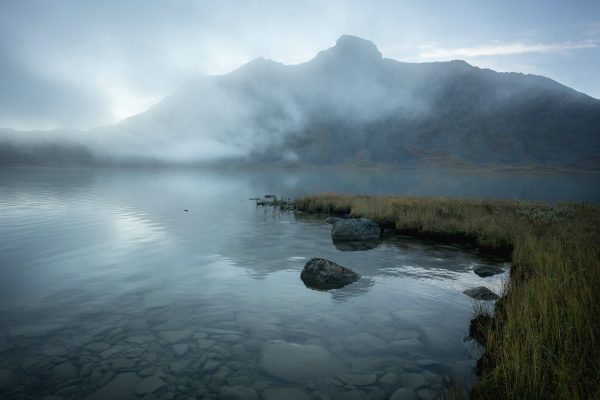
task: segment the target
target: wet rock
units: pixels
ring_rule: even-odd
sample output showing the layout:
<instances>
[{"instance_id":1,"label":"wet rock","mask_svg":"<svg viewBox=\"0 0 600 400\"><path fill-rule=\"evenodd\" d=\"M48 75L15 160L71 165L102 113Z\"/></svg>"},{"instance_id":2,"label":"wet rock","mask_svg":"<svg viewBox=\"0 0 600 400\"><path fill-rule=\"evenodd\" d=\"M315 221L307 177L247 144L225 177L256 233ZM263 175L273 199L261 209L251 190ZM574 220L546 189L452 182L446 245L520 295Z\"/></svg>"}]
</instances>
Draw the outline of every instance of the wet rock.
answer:
<instances>
[{"instance_id":1,"label":"wet rock","mask_svg":"<svg viewBox=\"0 0 600 400\"><path fill-rule=\"evenodd\" d=\"M155 376L151 376L153 377L148 377L144 379L136 385L135 390L135 394L145 394L152 393L161 388L167 385L163 380Z\"/></svg>"},{"instance_id":2,"label":"wet rock","mask_svg":"<svg viewBox=\"0 0 600 400\"><path fill-rule=\"evenodd\" d=\"M338 376L338 378L348 385L357 386L364 386L369 385L375 382L377 378L375 374L343 374Z\"/></svg>"},{"instance_id":3,"label":"wet rock","mask_svg":"<svg viewBox=\"0 0 600 400\"><path fill-rule=\"evenodd\" d=\"M291 388L283 388L281 389L268 389L262 392L262 398L264 400L310 400L310 397L299 389Z\"/></svg>"},{"instance_id":4,"label":"wet rock","mask_svg":"<svg viewBox=\"0 0 600 400\"><path fill-rule=\"evenodd\" d=\"M380 245L380 242L376 240L371 240L369 241L337 241L333 242L335 248L340 251L345 252L352 252L365 251L372 250L376 248Z\"/></svg>"},{"instance_id":5,"label":"wet rock","mask_svg":"<svg viewBox=\"0 0 600 400\"><path fill-rule=\"evenodd\" d=\"M378 224L366 218L354 218L350 219L343 219L336 221L333 225L331 236L333 241L359 241L379 239L381 234L381 230Z\"/></svg>"},{"instance_id":6,"label":"wet rock","mask_svg":"<svg viewBox=\"0 0 600 400\"><path fill-rule=\"evenodd\" d=\"M117 400L134 399L135 397L134 393L137 386L141 380L135 373L128 372L130 373L123 373L118 375L105 385L100 388L95 392L86 398L86 400Z\"/></svg>"},{"instance_id":7,"label":"wet rock","mask_svg":"<svg viewBox=\"0 0 600 400\"><path fill-rule=\"evenodd\" d=\"M119 370L130 369L134 367L136 363L132 360L125 358L118 358L112 362L111 366L113 370Z\"/></svg>"},{"instance_id":8,"label":"wet rock","mask_svg":"<svg viewBox=\"0 0 600 400\"><path fill-rule=\"evenodd\" d=\"M100 357L105 358L109 358L115 354L122 352L124 350L123 346L117 345L118 346L114 346L100 353Z\"/></svg>"},{"instance_id":9,"label":"wet rock","mask_svg":"<svg viewBox=\"0 0 600 400\"><path fill-rule=\"evenodd\" d=\"M437 397L435 397L435 392L430 389L419 389L417 392L417 394L420 400L433 400Z\"/></svg>"},{"instance_id":10,"label":"wet rock","mask_svg":"<svg viewBox=\"0 0 600 400\"><path fill-rule=\"evenodd\" d=\"M325 222L329 224L334 224L338 221L342 219L343 218L335 217L329 217L325 219Z\"/></svg>"},{"instance_id":11,"label":"wet rock","mask_svg":"<svg viewBox=\"0 0 600 400\"><path fill-rule=\"evenodd\" d=\"M397 387L399 382L399 378L397 374L392 372L386 374L379 378L379 383L381 386L388 387Z\"/></svg>"},{"instance_id":12,"label":"wet rock","mask_svg":"<svg viewBox=\"0 0 600 400\"><path fill-rule=\"evenodd\" d=\"M341 266L331 261L319 258L313 258L306 263L301 273L301 279L307 287L323 290L338 288L342 287L358 280L360 276L351 270Z\"/></svg>"},{"instance_id":13,"label":"wet rock","mask_svg":"<svg viewBox=\"0 0 600 400\"><path fill-rule=\"evenodd\" d=\"M197 342L198 348L202 350L203 349L207 349L214 345L216 342L215 340L207 339L198 339Z\"/></svg>"},{"instance_id":14,"label":"wet rock","mask_svg":"<svg viewBox=\"0 0 600 400\"><path fill-rule=\"evenodd\" d=\"M150 368L146 368L139 371L139 375L143 377L147 377L155 374L156 372L156 368L152 367L148 367Z\"/></svg>"},{"instance_id":15,"label":"wet rock","mask_svg":"<svg viewBox=\"0 0 600 400\"><path fill-rule=\"evenodd\" d=\"M104 351L110 348L111 347L108 343L102 342L95 342L87 345L83 348L90 351L99 353Z\"/></svg>"},{"instance_id":16,"label":"wet rock","mask_svg":"<svg viewBox=\"0 0 600 400\"><path fill-rule=\"evenodd\" d=\"M505 271L501 268L492 266L476 266L474 269L474 273L481 277L487 277L502 273Z\"/></svg>"},{"instance_id":17,"label":"wet rock","mask_svg":"<svg viewBox=\"0 0 600 400\"><path fill-rule=\"evenodd\" d=\"M384 366L385 362L382 358L378 357L362 357L358 358L355 358L350 361L351 368L353 373L369 373L376 370L380 369Z\"/></svg>"},{"instance_id":18,"label":"wet rock","mask_svg":"<svg viewBox=\"0 0 600 400\"><path fill-rule=\"evenodd\" d=\"M350 336L344 342L345 347L351 352L358 355L368 355L379 352L388 351L388 345L381 339L375 336L365 332L364 332Z\"/></svg>"},{"instance_id":19,"label":"wet rock","mask_svg":"<svg viewBox=\"0 0 600 400\"><path fill-rule=\"evenodd\" d=\"M331 400L367 400L367 398L365 394L357 390L350 390L352 391L339 392L335 393L331 396Z\"/></svg>"},{"instance_id":20,"label":"wet rock","mask_svg":"<svg viewBox=\"0 0 600 400\"><path fill-rule=\"evenodd\" d=\"M42 354L49 357L60 357L64 356L68 354L68 350L64 347L62 346L58 346L56 347L44 348L46 349L42 350Z\"/></svg>"},{"instance_id":21,"label":"wet rock","mask_svg":"<svg viewBox=\"0 0 600 400\"><path fill-rule=\"evenodd\" d=\"M179 361L172 362L170 365L170 370L175 373L178 374L182 372L188 368L189 362L188 360L177 360Z\"/></svg>"},{"instance_id":22,"label":"wet rock","mask_svg":"<svg viewBox=\"0 0 600 400\"><path fill-rule=\"evenodd\" d=\"M192 336L193 332L189 330L170 330L166 331L159 332L160 337L168 342L173 344L184 341Z\"/></svg>"},{"instance_id":23,"label":"wet rock","mask_svg":"<svg viewBox=\"0 0 600 400\"><path fill-rule=\"evenodd\" d=\"M64 363L60 364L53 368L53 373L56 378L61 379L70 379L75 378L78 374L78 370L73 364L69 362Z\"/></svg>"},{"instance_id":24,"label":"wet rock","mask_svg":"<svg viewBox=\"0 0 600 400\"><path fill-rule=\"evenodd\" d=\"M0 369L0 390L6 389L7 388L12 385L15 380L15 377L12 371L5 369Z\"/></svg>"},{"instance_id":25,"label":"wet rock","mask_svg":"<svg viewBox=\"0 0 600 400\"><path fill-rule=\"evenodd\" d=\"M218 361L213 359L208 359L204 365L202 369L203 372L211 373L217 370L221 365L222 364Z\"/></svg>"},{"instance_id":26,"label":"wet rock","mask_svg":"<svg viewBox=\"0 0 600 400\"><path fill-rule=\"evenodd\" d=\"M182 344L177 344L173 345L172 349L176 356L181 356L188 352L189 346L189 345L185 343L180 343Z\"/></svg>"},{"instance_id":27,"label":"wet rock","mask_svg":"<svg viewBox=\"0 0 600 400\"><path fill-rule=\"evenodd\" d=\"M397 390L391 395L390 400L418 400L418 398L415 392L409 389L405 388L401 388Z\"/></svg>"},{"instance_id":28,"label":"wet rock","mask_svg":"<svg viewBox=\"0 0 600 400\"><path fill-rule=\"evenodd\" d=\"M250 387L242 386L234 386L230 387L224 387L219 390L219 400L259 400L258 396L254 388Z\"/></svg>"},{"instance_id":29,"label":"wet rock","mask_svg":"<svg viewBox=\"0 0 600 400\"><path fill-rule=\"evenodd\" d=\"M477 300L498 300L500 297L496 294L487 288L482 286L471 289L467 290L466 289L463 293L470 297L471 297Z\"/></svg>"},{"instance_id":30,"label":"wet rock","mask_svg":"<svg viewBox=\"0 0 600 400\"><path fill-rule=\"evenodd\" d=\"M386 392L380 389L375 389L371 391L370 391L367 396L368 400L386 400L387 398Z\"/></svg>"},{"instance_id":31,"label":"wet rock","mask_svg":"<svg viewBox=\"0 0 600 400\"><path fill-rule=\"evenodd\" d=\"M299 383L320 382L349 372L347 366L321 346L311 345L303 345L280 341L268 341L263 348L260 364L263 370L273 376L290 382Z\"/></svg>"},{"instance_id":32,"label":"wet rock","mask_svg":"<svg viewBox=\"0 0 600 400\"><path fill-rule=\"evenodd\" d=\"M416 390L422 387L427 386L427 381L422 375L414 373L406 373L401 375L400 379L402 387L414 390Z\"/></svg>"},{"instance_id":33,"label":"wet rock","mask_svg":"<svg viewBox=\"0 0 600 400\"><path fill-rule=\"evenodd\" d=\"M390 347L394 350L400 352L417 351L424 347L423 343L419 339L415 338L407 338L409 339L395 340L390 343Z\"/></svg>"}]
</instances>

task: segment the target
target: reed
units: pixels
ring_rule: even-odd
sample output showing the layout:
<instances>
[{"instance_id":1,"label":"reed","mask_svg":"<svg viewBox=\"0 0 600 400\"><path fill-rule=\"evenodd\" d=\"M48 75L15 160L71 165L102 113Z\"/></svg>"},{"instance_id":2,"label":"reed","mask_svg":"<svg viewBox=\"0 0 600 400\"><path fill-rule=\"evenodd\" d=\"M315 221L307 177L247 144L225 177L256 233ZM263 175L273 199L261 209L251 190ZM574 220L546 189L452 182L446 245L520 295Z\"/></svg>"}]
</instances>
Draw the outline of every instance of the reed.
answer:
<instances>
[{"instance_id":1,"label":"reed","mask_svg":"<svg viewBox=\"0 0 600 400\"><path fill-rule=\"evenodd\" d=\"M479 363L481 378L471 394L472 399L567 399L572 400L600 398L600 205L578 203L544 204L516 201L468 200L444 198L406 198L325 194L296 199L297 210L311 213L365 217L395 228L396 232L421 237L468 241L486 250L510 254L512 266L504 297L497 303L490 329L485 330L486 353Z\"/></svg>"}]
</instances>

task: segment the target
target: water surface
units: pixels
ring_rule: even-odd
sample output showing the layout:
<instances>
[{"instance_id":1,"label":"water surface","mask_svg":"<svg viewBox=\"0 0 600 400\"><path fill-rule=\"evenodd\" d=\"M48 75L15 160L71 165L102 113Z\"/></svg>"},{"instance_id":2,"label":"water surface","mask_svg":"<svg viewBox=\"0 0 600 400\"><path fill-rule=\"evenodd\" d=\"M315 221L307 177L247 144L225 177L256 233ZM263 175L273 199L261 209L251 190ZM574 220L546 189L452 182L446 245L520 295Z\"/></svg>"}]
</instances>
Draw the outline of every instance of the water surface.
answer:
<instances>
[{"instance_id":1,"label":"water surface","mask_svg":"<svg viewBox=\"0 0 600 400\"><path fill-rule=\"evenodd\" d=\"M289 197L326 191L381 194L519 198L550 201L569 200L597 201L599 197L594 175L527 175L421 171L337 171L259 170L239 171L108 169L39 169L13 168L0 170L0 397L13 399L62 398L163 398L225 398L233 392L264 399L289 398L302 392L309 399L331 398L384 399L403 386L422 399L442 391L451 378L467 388L473 383L476 352L465 338L474 303L461 291L481 284L500 292L503 277L481 278L472 272L475 265L507 265L503 259L485 258L472 249L428 243L408 238L386 239L370 251L343 251L331 243L330 226L318 218L302 218L257 206L248 198L272 192ZM325 257L361 273L361 280L341 289L324 292L307 289L298 277L305 262L312 257Z\"/></svg>"}]
</instances>

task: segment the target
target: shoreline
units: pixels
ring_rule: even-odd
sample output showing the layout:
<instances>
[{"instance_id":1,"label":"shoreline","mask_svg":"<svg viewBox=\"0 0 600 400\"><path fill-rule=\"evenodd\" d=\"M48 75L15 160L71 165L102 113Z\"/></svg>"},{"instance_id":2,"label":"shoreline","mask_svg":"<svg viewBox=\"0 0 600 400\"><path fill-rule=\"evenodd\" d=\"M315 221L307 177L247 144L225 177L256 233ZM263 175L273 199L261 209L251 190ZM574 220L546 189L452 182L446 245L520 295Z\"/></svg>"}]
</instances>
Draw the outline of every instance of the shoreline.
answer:
<instances>
[{"instance_id":1,"label":"shoreline","mask_svg":"<svg viewBox=\"0 0 600 400\"><path fill-rule=\"evenodd\" d=\"M512 264L507 287L503 297L495 303L494 315L475 315L468 330L476 333L486 350L478 365L479 381L471 393L471 399L587 399L600 395L600 306L597 301L600 288L600 220L600 205L569 203L548 204L519 201L468 200L323 194L296 199L296 210L310 214L369 218L395 234L429 240L475 245L481 251L509 258Z\"/></svg>"}]
</instances>

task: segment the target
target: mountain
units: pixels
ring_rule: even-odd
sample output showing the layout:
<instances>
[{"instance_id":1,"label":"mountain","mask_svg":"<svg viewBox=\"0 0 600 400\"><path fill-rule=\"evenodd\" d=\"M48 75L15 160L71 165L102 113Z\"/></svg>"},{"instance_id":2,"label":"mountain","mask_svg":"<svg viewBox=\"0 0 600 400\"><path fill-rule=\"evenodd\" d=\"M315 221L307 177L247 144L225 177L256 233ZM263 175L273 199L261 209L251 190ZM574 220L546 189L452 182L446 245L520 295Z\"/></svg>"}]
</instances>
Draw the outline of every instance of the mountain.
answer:
<instances>
[{"instance_id":1,"label":"mountain","mask_svg":"<svg viewBox=\"0 0 600 400\"><path fill-rule=\"evenodd\" d=\"M339 38L334 47L320 52L313 60L297 65L285 65L266 59L257 59L226 75L204 77L190 81L148 111L111 126L80 132L33 132L26 136L35 138L24 144L17 131L0 131L0 161L35 161L36 156L45 161L100 162L147 162L188 163L236 162L335 165L439 165L573 168L600 169L600 101L541 76L497 72L472 66L463 61L420 63L406 63L384 58L373 42L346 35Z\"/></svg>"}]
</instances>

